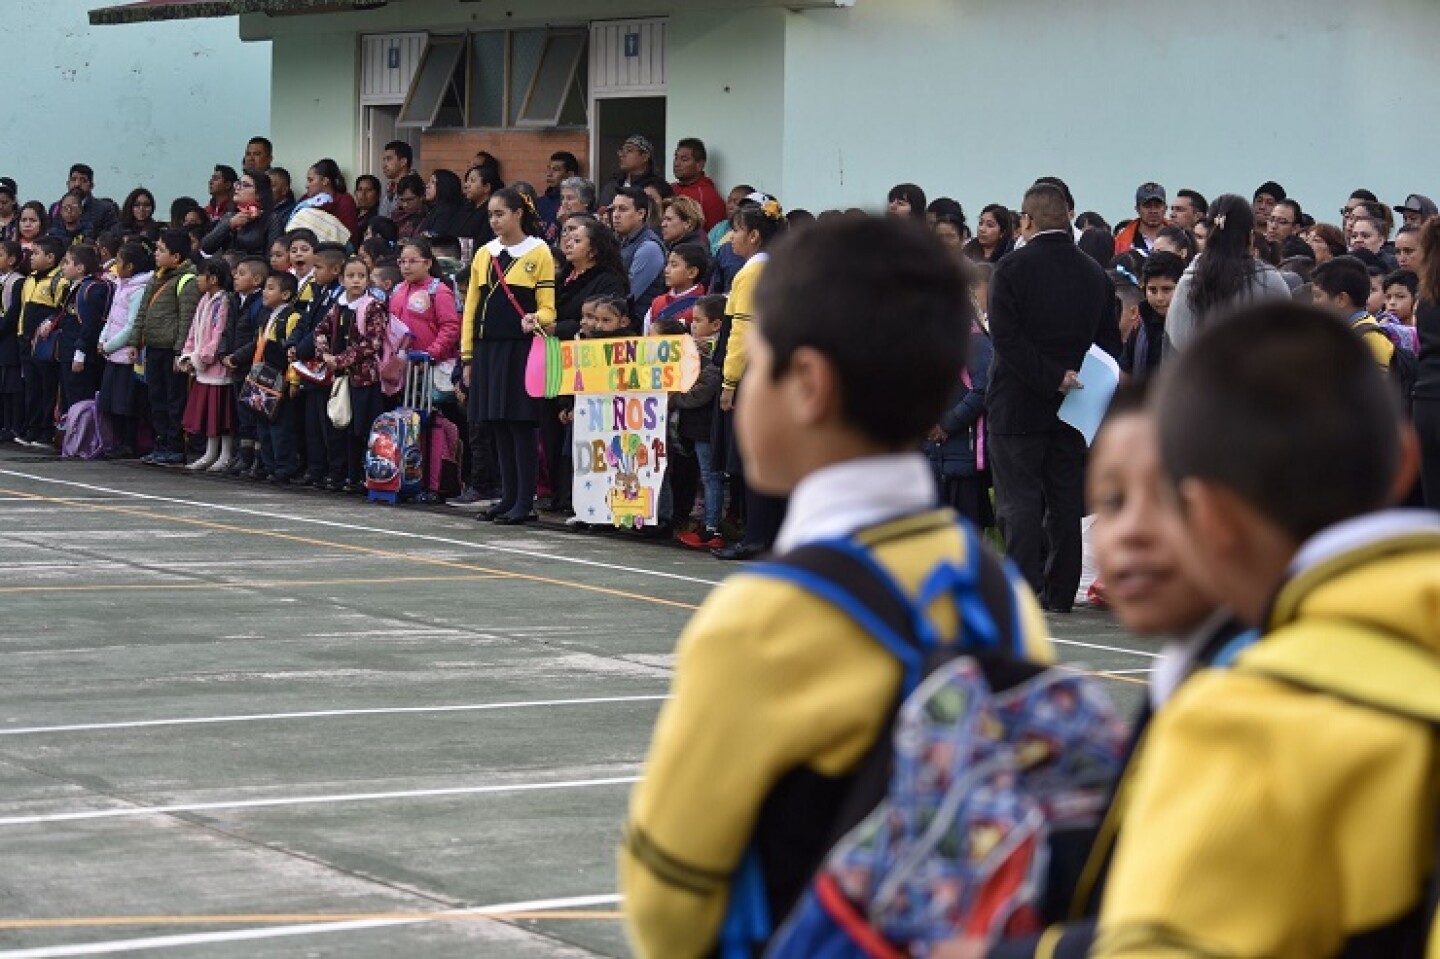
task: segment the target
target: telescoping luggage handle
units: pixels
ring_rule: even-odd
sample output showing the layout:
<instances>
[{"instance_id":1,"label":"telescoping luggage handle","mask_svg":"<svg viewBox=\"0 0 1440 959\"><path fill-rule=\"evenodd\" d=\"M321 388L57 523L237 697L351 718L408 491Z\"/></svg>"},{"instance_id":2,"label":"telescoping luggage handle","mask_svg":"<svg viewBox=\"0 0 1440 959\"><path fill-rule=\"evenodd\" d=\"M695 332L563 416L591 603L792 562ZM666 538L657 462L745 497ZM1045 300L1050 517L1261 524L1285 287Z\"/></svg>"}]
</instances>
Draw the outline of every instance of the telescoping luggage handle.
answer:
<instances>
[{"instance_id":1,"label":"telescoping luggage handle","mask_svg":"<svg viewBox=\"0 0 1440 959\"><path fill-rule=\"evenodd\" d=\"M432 392L430 387L431 373L433 362L431 355L422 351L406 351L407 367L406 380L401 406L415 410L427 419L432 410Z\"/></svg>"}]
</instances>

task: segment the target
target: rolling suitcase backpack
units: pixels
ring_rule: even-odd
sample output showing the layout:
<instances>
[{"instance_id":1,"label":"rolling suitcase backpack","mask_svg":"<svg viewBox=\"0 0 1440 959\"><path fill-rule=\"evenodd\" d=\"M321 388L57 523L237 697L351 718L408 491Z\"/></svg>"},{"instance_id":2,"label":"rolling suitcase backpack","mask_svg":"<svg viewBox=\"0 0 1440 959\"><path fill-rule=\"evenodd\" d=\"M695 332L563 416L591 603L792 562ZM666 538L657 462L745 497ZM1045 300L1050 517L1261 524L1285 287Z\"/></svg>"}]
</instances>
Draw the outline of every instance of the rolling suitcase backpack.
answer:
<instances>
[{"instance_id":1,"label":"rolling suitcase backpack","mask_svg":"<svg viewBox=\"0 0 1440 959\"><path fill-rule=\"evenodd\" d=\"M415 497L423 492L426 478L424 444L431 414L429 354L413 352L409 355L402 404L394 410L377 416L368 439L365 465L365 480L368 500L394 504L403 498Z\"/></svg>"}]
</instances>

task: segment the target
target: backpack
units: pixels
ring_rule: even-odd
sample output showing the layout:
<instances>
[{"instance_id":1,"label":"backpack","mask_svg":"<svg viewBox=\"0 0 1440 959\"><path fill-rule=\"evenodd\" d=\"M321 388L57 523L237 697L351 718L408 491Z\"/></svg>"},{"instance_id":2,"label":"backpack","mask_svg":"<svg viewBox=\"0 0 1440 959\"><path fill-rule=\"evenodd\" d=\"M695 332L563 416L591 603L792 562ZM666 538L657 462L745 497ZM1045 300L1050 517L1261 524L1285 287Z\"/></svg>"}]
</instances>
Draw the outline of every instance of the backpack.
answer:
<instances>
[{"instance_id":1,"label":"backpack","mask_svg":"<svg viewBox=\"0 0 1440 959\"><path fill-rule=\"evenodd\" d=\"M927 575L917 597L910 598L855 537L807 546L752 571L787 580L845 612L905 666L898 703L887 726L864 759L829 831L830 843L821 863L800 864L811 879L797 906L778 901L766 887L762 848L751 847L736 877L721 942L721 956L749 956L770 937L783 909L790 915L765 952L770 959L899 957L961 931L1016 934L1038 928L1049 863L1049 839L1062 828L1090 829L1100 819L1108 790L1124 765L1129 733L1103 691L1088 677L1035 666L1021 659L1019 613L1007 568L984 549L972 527L961 522L970 569L945 560ZM943 599L953 600L964 641L946 645L924 611Z\"/></svg>"},{"instance_id":2,"label":"backpack","mask_svg":"<svg viewBox=\"0 0 1440 959\"><path fill-rule=\"evenodd\" d=\"M116 445L108 420L99 410L98 393L95 398L78 401L67 411L65 419L66 424L61 451L62 458L89 460L103 459Z\"/></svg>"},{"instance_id":3,"label":"backpack","mask_svg":"<svg viewBox=\"0 0 1440 959\"><path fill-rule=\"evenodd\" d=\"M1418 357L1409 344L1408 339L1394 324L1380 322L1368 317L1356 322L1352 328L1362 335L1371 329L1376 330L1388 340L1394 348L1389 368L1390 376L1400 393L1404 411L1408 416L1412 408L1414 387L1418 379L1419 369Z\"/></svg>"}]
</instances>

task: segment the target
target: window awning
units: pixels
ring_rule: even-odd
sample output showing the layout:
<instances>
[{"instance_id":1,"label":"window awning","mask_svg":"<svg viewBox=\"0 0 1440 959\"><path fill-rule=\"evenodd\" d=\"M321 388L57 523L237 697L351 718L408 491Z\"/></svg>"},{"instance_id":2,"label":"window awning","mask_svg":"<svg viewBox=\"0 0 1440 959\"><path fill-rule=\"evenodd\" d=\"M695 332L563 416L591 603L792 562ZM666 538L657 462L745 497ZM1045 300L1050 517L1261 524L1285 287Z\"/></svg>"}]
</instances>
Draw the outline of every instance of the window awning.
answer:
<instances>
[{"instance_id":1,"label":"window awning","mask_svg":"<svg viewBox=\"0 0 1440 959\"><path fill-rule=\"evenodd\" d=\"M106 25L168 20L226 17L254 13L295 13L345 11L366 6L365 0L354 2L338 2L334 0L135 0L131 2L89 11L89 22L93 25Z\"/></svg>"}]
</instances>

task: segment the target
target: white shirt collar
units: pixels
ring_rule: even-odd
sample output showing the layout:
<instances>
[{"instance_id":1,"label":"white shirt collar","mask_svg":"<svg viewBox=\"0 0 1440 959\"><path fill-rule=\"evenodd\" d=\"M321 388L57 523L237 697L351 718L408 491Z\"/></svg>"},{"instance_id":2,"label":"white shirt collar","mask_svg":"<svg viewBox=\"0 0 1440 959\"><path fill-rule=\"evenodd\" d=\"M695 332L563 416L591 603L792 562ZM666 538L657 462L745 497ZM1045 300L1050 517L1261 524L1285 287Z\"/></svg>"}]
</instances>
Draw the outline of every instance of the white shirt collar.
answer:
<instances>
[{"instance_id":1,"label":"white shirt collar","mask_svg":"<svg viewBox=\"0 0 1440 959\"><path fill-rule=\"evenodd\" d=\"M486 244L486 249L492 257L498 257L502 250L509 253L512 258L520 258L543 243L538 237L528 236L515 246L505 246L498 238Z\"/></svg>"},{"instance_id":2,"label":"white shirt collar","mask_svg":"<svg viewBox=\"0 0 1440 959\"><path fill-rule=\"evenodd\" d=\"M924 456L918 453L902 453L851 460L824 468L802 480L791 495L787 516L775 544L775 553L783 553L809 543L847 536L863 528L935 507L937 498L933 474Z\"/></svg>"},{"instance_id":3,"label":"white shirt collar","mask_svg":"<svg viewBox=\"0 0 1440 959\"><path fill-rule=\"evenodd\" d=\"M1305 542L1292 560L1289 572L1292 577L1343 554L1375 542L1397 536L1423 531L1440 532L1440 517L1429 511L1414 509L1393 509L1365 515L1341 522L1322 531Z\"/></svg>"},{"instance_id":4,"label":"white shirt collar","mask_svg":"<svg viewBox=\"0 0 1440 959\"><path fill-rule=\"evenodd\" d=\"M1150 677L1148 696L1152 710L1158 710L1170 699L1181 684L1194 670L1195 661L1207 642L1233 617L1229 610L1219 610L1188 635L1165 641Z\"/></svg>"}]
</instances>

